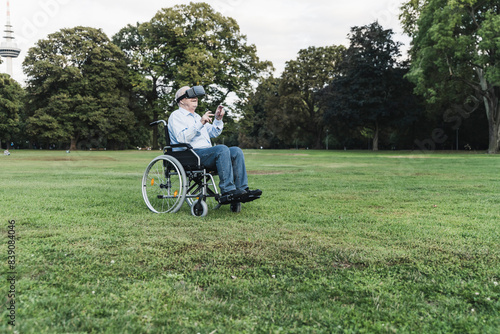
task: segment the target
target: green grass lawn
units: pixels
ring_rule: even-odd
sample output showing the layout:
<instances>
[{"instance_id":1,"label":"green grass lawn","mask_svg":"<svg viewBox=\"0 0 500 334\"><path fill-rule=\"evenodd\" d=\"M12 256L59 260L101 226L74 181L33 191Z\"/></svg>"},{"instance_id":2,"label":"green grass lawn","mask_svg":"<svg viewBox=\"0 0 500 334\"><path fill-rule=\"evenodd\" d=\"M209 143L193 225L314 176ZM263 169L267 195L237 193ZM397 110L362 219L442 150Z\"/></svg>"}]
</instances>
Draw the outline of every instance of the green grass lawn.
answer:
<instances>
[{"instance_id":1,"label":"green grass lawn","mask_svg":"<svg viewBox=\"0 0 500 334\"><path fill-rule=\"evenodd\" d=\"M145 205L141 193L141 178L147 163L160 152L128 151L70 152L25 150L0 157L0 200L2 272L0 290L2 300L0 332L39 333L500 333L500 155L478 154L398 152L291 151L245 150L251 188L263 189L262 199L244 205L241 213L232 213L226 205L202 218L191 216L187 204L176 214L152 214ZM8 223L15 219L15 327L9 326L8 237Z\"/></svg>"}]
</instances>

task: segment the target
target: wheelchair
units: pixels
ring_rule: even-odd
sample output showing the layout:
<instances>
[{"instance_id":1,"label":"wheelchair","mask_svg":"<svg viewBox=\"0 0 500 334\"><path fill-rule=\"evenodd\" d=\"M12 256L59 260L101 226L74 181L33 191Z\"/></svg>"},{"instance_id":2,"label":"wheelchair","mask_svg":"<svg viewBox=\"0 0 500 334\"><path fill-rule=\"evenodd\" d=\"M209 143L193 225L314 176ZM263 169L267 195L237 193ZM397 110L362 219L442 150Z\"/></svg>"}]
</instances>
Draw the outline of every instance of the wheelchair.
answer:
<instances>
[{"instance_id":1,"label":"wheelchair","mask_svg":"<svg viewBox=\"0 0 500 334\"><path fill-rule=\"evenodd\" d=\"M146 168L142 180L142 195L147 206L153 213L174 213L180 210L185 201L190 207L192 215L202 217L207 215L209 208L215 210L221 208L221 195L214 180L218 173L214 170L209 170L201 164L199 157L189 144L170 144L167 123L164 119L150 123L150 127L163 123L167 143L163 150L163 154L153 159ZM232 212L241 212L241 202L234 201L229 203ZM184 148L180 151L174 151L173 148Z\"/></svg>"}]
</instances>

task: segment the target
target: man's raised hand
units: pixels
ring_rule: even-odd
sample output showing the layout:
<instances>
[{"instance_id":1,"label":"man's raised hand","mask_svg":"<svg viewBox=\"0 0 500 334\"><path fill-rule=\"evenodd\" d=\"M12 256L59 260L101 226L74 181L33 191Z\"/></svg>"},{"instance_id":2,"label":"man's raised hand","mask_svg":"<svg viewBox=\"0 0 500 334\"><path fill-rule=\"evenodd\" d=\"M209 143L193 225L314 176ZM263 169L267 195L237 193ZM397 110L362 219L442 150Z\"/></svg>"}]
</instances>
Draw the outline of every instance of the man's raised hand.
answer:
<instances>
[{"instance_id":1,"label":"man's raised hand","mask_svg":"<svg viewBox=\"0 0 500 334\"><path fill-rule=\"evenodd\" d=\"M207 111L201 118L200 122L204 125L208 122L212 122L212 118L214 115L211 111Z\"/></svg>"}]
</instances>

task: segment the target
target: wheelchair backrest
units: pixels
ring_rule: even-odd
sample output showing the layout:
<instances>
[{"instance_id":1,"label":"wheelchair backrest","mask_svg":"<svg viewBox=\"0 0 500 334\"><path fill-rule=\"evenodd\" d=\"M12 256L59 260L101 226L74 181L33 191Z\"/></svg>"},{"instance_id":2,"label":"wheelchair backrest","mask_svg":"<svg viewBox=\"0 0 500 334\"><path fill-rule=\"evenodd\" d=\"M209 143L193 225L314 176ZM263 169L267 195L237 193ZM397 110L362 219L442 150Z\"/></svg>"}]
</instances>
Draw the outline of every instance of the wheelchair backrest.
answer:
<instances>
[{"instance_id":1,"label":"wheelchair backrest","mask_svg":"<svg viewBox=\"0 0 500 334\"><path fill-rule=\"evenodd\" d=\"M176 144L172 145L170 139L169 135L167 122L164 120L160 120L150 123L150 127L156 125L163 122L165 134L166 145L163 150L165 155L169 155L177 159L185 169L190 170L199 170L204 168L201 165L200 158L194 151L190 144ZM173 148L182 148L183 150L174 151Z\"/></svg>"}]
</instances>

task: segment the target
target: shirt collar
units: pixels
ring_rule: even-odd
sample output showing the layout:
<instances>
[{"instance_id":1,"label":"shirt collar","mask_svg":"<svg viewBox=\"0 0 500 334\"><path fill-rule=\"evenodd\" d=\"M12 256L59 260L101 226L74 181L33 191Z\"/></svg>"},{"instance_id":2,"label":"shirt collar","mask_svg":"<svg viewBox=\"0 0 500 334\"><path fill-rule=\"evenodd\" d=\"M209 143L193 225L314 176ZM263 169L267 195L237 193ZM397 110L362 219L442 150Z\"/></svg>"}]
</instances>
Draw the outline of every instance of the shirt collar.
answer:
<instances>
[{"instance_id":1,"label":"shirt collar","mask_svg":"<svg viewBox=\"0 0 500 334\"><path fill-rule=\"evenodd\" d=\"M195 113L193 114L189 111L181 107L179 107L179 111L181 111L181 112L184 116L188 116L190 115L194 116L198 114Z\"/></svg>"}]
</instances>

